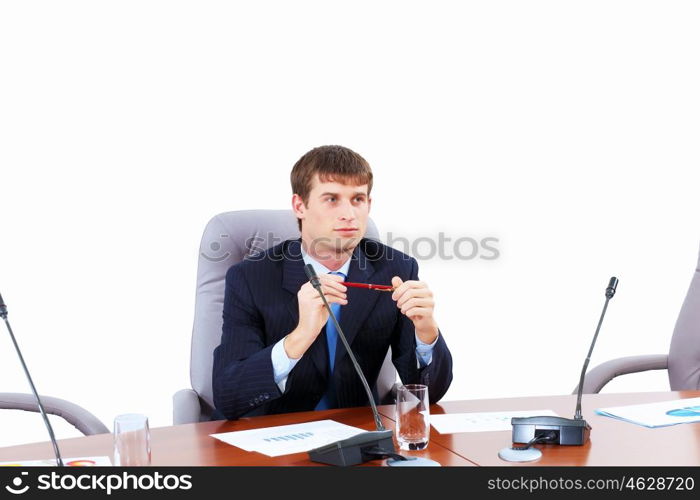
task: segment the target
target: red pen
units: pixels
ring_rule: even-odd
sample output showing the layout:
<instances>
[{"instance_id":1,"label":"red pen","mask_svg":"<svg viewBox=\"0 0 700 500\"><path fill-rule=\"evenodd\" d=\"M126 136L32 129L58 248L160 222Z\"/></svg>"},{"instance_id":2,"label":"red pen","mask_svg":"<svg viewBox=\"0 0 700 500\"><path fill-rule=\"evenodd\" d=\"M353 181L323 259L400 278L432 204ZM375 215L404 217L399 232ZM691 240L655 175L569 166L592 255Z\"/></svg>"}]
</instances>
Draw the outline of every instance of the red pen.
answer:
<instances>
[{"instance_id":1,"label":"red pen","mask_svg":"<svg viewBox=\"0 0 700 500\"><path fill-rule=\"evenodd\" d=\"M393 286L385 285L369 284L361 283L343 282L340 283L344 285L350 287L370 289L380 291L393 292L395 288Z\"/></svg>"}]
</instances>

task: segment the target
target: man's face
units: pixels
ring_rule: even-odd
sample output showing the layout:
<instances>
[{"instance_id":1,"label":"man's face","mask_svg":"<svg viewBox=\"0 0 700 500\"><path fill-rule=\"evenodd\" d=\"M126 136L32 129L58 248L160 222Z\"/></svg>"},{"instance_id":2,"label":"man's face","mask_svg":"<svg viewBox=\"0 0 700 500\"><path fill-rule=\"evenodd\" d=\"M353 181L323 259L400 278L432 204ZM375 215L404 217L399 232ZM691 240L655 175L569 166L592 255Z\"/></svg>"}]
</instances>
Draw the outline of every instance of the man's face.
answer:
<instances>
[{"instance_id":1,"label":"man's face","mask_svg":"<svg viewBox=\"0 0 700 500\"><path fill-rule=\"evenodd\" d=\"M308 245L312 245L310 253L316 253L320 251L350 252L365 235L371 203L368 193L368 185L359 185L343 184L339 182L321 182L317 174L312 181L312 187L306 206L298 195L293 196L293 208L298 218L302 219L302 240Z\"/></svg>"}]
</instances>

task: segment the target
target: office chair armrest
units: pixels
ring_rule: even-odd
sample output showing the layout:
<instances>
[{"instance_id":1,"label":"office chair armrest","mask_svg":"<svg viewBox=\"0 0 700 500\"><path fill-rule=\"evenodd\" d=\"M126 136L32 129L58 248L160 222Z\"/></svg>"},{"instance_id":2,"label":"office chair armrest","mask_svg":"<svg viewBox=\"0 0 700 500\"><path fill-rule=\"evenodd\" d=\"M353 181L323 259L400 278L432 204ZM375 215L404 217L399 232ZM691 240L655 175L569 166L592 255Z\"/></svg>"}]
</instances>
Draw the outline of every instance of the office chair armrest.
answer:
<instances>
[{"instance_id":1,"label":"office chair armrest","mask_svg":"<svg viewBox=\"0 0 700 500\"><path fill-rule=\"evenodd\" d=\"M184 389L177 392L173 395L173 425L177 425L191 423L196 423L200 421L200 417L202 410L198 393L191 389Z\"/></svg>"},{"instance_id":2,"label":"office chair armrest","mask_svg":"<svg viewBox=\"0 0 700 500\"><path fill-rule=\"evenodd\" d=\"M85 435L90 435L106 433L110 432L108 428L96 417L91 413L78 405L62 399L41 395L41 400L47 414L56 415L64 419ZM0 393L0 409L5 409L29 411L39 413L39 409L33 394L17 393Z\"/></svg>"},{"instance_id":3,"label":"office chair armrest","mask_svg":"<svg viewBox=\"0 0 700 500\"><path fill-rule=\"evenodd\" d=\"M627 374L653 370L662 370L668 368L668 354L658 354L656 355L642 355L619 358L607 361L588 371L584 382L583 393L598 393L609 382L616 377ZM577 385L573 392L575 394L579 390Z\"/></svg>"}]
</instances>

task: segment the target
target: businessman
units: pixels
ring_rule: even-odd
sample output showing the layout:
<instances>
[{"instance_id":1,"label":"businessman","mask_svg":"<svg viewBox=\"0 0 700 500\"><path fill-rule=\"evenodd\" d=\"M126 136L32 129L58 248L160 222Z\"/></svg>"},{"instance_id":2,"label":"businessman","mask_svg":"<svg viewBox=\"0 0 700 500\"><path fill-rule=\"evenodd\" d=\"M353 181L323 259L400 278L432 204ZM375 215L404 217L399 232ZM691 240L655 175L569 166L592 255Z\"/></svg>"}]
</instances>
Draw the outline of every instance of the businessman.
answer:
<instances>
[{"instance_id":1,"label":"businessman","mask_svg":"<svg viewBox=\"0 0 700 500\"><path fill-rule=\"evenodd\" d=\"M388 349L392 348L392 361L403 383L420 383L428 385L431 403L437 401L445 394L452 380L452 362L450 353L435 319L433 294L427 285L419 280L417 260L376 241L364 238L371 206L372 172L366 160L350 149L339 146L323 146L311 150L298 160L291 172L293 210L298 220L301 239L286 241L267 250L256 258L245 260L231 267L227 272L223 310L223 328L221 342L214 352L213 383L215 410L213 419L368 405L368 398L318 292L310 284L304 270L305 264L311 264L319 275L322 288L370 385L376 393L376 381ZM392 293L344 286L344 281L394 285Z\"/></svg>"}]
</instances>

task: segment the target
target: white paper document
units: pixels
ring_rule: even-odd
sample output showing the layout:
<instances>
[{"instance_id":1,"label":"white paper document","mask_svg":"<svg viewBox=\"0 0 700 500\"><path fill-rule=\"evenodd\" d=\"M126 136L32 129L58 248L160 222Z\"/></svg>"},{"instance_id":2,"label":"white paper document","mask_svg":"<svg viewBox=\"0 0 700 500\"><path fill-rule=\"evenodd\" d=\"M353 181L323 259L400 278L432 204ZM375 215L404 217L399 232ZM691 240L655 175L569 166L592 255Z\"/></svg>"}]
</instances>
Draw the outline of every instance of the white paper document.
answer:
<instances>
[{"instance_id":1,"label":"white paper document","mask_svg":"<svg viewBox=\"0 0 700 500\"><path fill-rule=\"evenodd\" d=\"M272 457L308 451L315 448L365 432L365 430L349 426L330 420L323 420L314 422L223 433L210 435L226 443L243 449L247 451L255 451Z\"/></svg>"},{"instance_id":2,"label":"white paper document","mask_svg":"<svg viewBox=\"0 0 700 500\"><path fill-rule=\"evenodd\" d=\"M700 422L700 398L691 398L689 399L679 399L661 402L637 405L605 408L596 410L598 414L625 421L650 428L667 426L686 423Z\"/></svg>"},{"instance_id":3,"label":"white paper document","mask_svg":"<svg viewBox=\"0 0 700 500\"><path fill-rule=\"evenodd\" d=\"M552 410L521 410L517 411L491 412L463 413L437 415L430 415L430 422L440 434L446 434L466 432L484 432L512 430L511 419L515 417L546 416L557 416Z\"/></svg>"}]
</instances>

